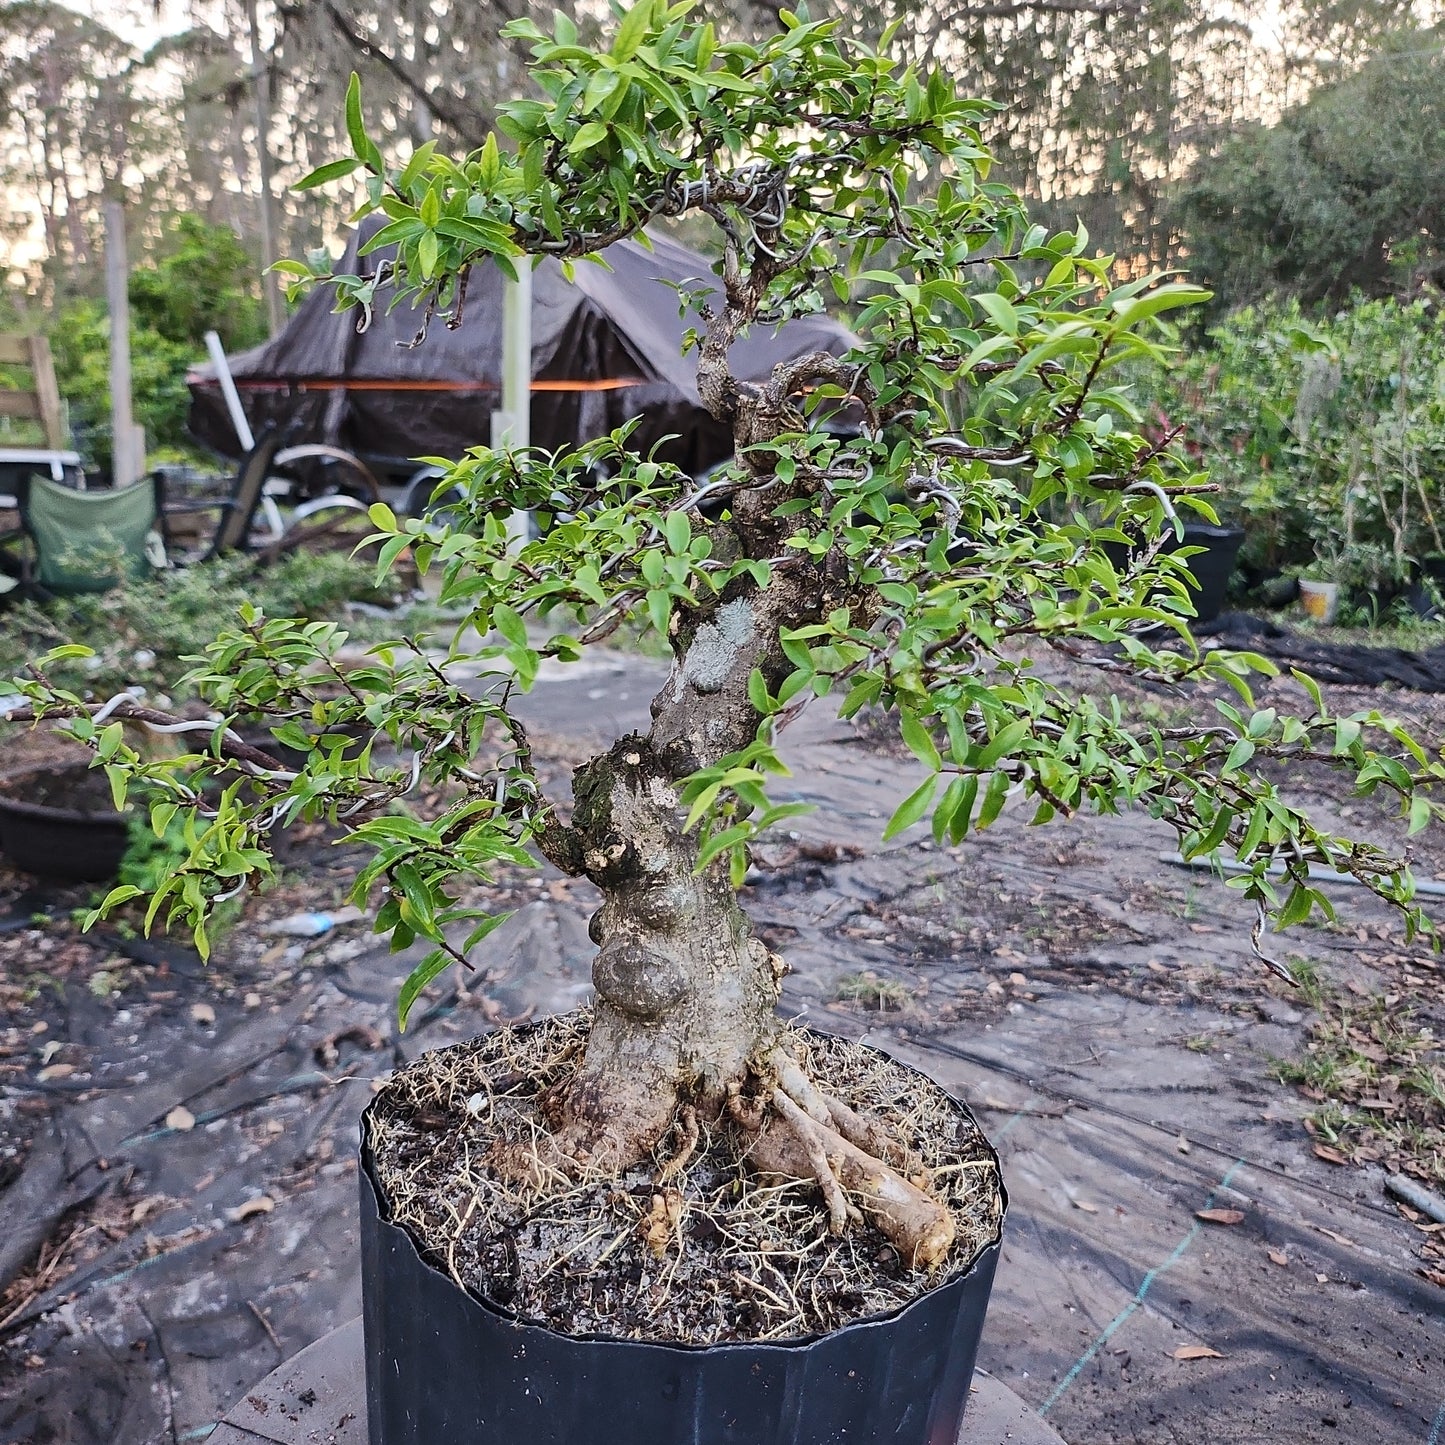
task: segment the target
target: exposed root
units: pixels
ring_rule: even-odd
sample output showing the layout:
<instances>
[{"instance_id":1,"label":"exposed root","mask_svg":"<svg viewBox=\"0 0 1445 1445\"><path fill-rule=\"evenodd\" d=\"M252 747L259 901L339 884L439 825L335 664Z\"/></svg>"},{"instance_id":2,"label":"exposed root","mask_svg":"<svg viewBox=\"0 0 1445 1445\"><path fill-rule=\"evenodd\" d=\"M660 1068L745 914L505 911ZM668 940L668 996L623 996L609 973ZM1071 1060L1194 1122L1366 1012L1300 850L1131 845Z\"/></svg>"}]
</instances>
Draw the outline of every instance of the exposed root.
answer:
<instances>
[{"instance_id":1,"label":"exposed root","mask_svg":"<svg viewBox=\"0 0 1445 1445\"><path fill-rule=\"evenodd\" d=\"M690 1104L682 1106L679 1119L682 1136L677 1152L664 1164L655 1177L655 1184L661 1185L684 1169L691 1159L699 1144L700 1130L696 1109Z\"/></svg>"},{"instance_id":2,"label":"exposed root","mask_svg":"<svg viewBox=\"0 0 1445 1445\"><path fill-rule=\"evenodd\" d=\"M766 1116L767 1099L761 1096L750 1098L744 1096L739 1085L735 1083L728 1086L727 1106L729 1117L747 1133L755 1133L761 1129Z\"/></svg>"},{"instance_id":3,"label":"exposed root","mask_svg":"<svg viewBox=\"0 0 1445 1445\"><path fill-rule=\"evenodd\" d=\"M853 1144L915 1180L924 1172L922 1162L877 1120L861 1115L837 1098L818 1089L800 1063L784 1048L780 1047L771 1054L769 1062L776 1071L781 1088L816 1121L828 1126Z\"/></svg>"},{"instance_id":4,"label":"exposed root","mask_svg":"<svg viewBox=\"0 0 1445 1445\"><path fill-rule=\"evenodd\" d=\"M823 1192L833 1234L841 1234L849 1221L865 1215L877 1225L913 1268L935 1268L944 1261L954 1240L955 1228L950 1210L911 1179L905 1177L878 1155L887 1153L918 1180L926 1182L926 1172L901 1144L893 1142L885 1129L817 1089L795 1058L781 1048L769 1060L780 1080L771 1097L776 1113L762 1128L748 1158L759 1173L814 1180Z\"/></svg>"},{"instance_id":5,"label":"exposed root","mask_svg":"<svg viewBox=\"0 0 1445 1445\"><path fill-rule=\"evenodd\" d=\"M862 1223L862 1214L848 1201L828 1156L828 1136L832 1131L809 1116L780 1088L774 1091L773 1102L791 1132L791 1137L804 1150L809 1173L822 1190L829 1212L831 1233L841 1237L849 1222ZM754 1151L753 1161L764 1172L792 1173L794 1177L806 1177L796 1170L781 1170L767 1171Z\"/></svg>"}]
</instances>

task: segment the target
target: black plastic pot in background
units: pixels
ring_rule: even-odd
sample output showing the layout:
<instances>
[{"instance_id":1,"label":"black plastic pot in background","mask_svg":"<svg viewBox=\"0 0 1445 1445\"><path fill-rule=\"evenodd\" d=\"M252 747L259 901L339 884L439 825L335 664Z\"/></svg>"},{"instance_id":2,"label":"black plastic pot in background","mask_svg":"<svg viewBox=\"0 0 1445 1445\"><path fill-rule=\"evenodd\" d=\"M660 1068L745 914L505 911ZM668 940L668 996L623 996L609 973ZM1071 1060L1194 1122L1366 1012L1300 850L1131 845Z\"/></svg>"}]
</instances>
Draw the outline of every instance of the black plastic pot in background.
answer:
<instances>
[{"instance_id":1,"label":"black plastic pot in background","mask_svg":"<svg viewBox=\"0 0 1445 1445\"><path fill-rule=\"evenodd\" d=\"M363 1298L370 1445L840 1445L952 1445L959 1433L1000 1247L997 1242L983 1251L970 1270L894 1313L798 1343L725 1344L703 1348L569 1336L518 1321L464 1290L422 1258L408 1232L382 1219L369 1153L364 1149L360 1173Z\"/></svg>"},{"instance_id":2,"label":"black plastic pot in background","mask_svg":"<svg viewBox=\"0 0 1445 1445\"><path fill-rule=\"evenodd\" d=\"M1223 609L1229 582L1237 557L1245 539L1245 532L1239 528L1198 523L1187 523L1177 548L1204 548L1201 552L1186 560L1196 582L1194 602L1198 622L1214 621Z\"/></svg>"},{"instance_id":3,"label":"black plastic pot in background","mask_svg":"<svg viewBox=\"0 0 1445 1445\"><path fill-rule=\"evenodd\" d=\"M1164 548L1168 553L1191 547L1204 549L1186 560L1194 578L1193 597L1197 623L1213 622L1223 609L1229 582L1246 535L1242 529L1201 523L1185 523L1182 539L1170 537ZM1117 569L1122 570L1128 565L1130 550L1122 543L1104 543L1103 550Z\"/></svg>"},{"instance_id":4,"label":"black plastic pot in background","mask_svg":"<svg viewBox=\"0 0 1445 1445\"><path fill-rule=\"evenodd\" d=\"M105 881L115 877L129 843L127 818L107 802L101 807L88 798L77 807L31 801L44 785L46 797L64 797L64 783L74 775L75 782L93 787L97 774L84 765L31 769L0 776L0 849L18 871L68 881Z\"/></svg>"}]
</instances>

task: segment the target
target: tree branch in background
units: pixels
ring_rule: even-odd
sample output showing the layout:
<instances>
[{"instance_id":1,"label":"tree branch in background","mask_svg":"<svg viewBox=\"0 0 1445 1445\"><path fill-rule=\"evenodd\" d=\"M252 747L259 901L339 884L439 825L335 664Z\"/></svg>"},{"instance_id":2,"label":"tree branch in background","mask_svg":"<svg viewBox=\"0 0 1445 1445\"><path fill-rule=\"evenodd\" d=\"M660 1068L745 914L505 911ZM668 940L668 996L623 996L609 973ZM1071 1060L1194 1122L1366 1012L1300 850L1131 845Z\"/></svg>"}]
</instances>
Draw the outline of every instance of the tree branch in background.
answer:
<instances>
[{"instance_id":1,"label":"tree branch in background","mask_svg":"<svg viewBox=\"0 0 1445 1445\"><path fill-rule=\"evenodd\" d=\"M425 85L412 76L402 64L382 47L355 28L354 22L331 0L323 0L323 7L337 33L360 55L381 65L413 96L469 146L479 146L492 125L492 118L480 115L468 117L453 107L439 88L428 91ZM296 12L300 7L283 7L284 12Z\"/></svg>"}]
</instances>

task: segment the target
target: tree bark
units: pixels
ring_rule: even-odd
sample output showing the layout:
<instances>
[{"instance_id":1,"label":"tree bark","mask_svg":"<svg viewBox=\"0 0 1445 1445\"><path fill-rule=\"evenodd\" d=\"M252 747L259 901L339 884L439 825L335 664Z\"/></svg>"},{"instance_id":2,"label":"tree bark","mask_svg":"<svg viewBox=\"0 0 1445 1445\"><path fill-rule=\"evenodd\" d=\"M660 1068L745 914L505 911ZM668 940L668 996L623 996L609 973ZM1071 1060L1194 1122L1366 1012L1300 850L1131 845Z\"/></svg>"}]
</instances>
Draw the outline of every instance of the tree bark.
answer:
<instances>
[{"instance_id":1,"label":"tree bark","mask_svg":"<svg viewBox=\"0 0 1445 1445\"><path fill-rule=\"evenodd\" d=\"M774 1013L784 964L755 936L732 888L725 859L697 872L697 835L683 833L676 784L681 778L745 747L754 739L760 719L747 697L748 678L756 667L775 688L789 666L777 640L780 626L801 625L819 605L821 590L779 573L766 589L741 590L700 615L679 615L673 640L676 657L669 679L652 703L653 725L648 736L627 736L574 774L573 855L605 897L589 928L600 949L592 967L597 1009L585 1056L562 1101L557 1139L564 1152L585 1165L615 1170L641 1159L661 1140L683 1100L715 1116L770 1050L778 1031Z\"/></svg>"}]
</instances>

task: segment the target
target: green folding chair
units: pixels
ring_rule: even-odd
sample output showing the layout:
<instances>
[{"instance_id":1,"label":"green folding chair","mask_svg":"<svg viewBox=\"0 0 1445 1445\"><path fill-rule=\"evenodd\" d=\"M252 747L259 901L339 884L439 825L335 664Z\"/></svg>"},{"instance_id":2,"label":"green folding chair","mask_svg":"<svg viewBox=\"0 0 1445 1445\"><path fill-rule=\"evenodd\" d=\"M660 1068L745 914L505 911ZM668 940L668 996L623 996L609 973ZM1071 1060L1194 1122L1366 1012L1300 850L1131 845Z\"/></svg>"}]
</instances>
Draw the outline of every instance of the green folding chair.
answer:
<instances>
[{"instance_id":1,"label":"green folding chair","mask_svg":"<svg viewBox=\"0 0 1445 1445\"><path fill-rule=\"evenodd\" d=\"M21 480L16 493L22 531L31 545L22 556L21 590L40 598L106 591L128 578L143 578L164 565L163 479L158 473L125 488L80 491L57 484L46 477L33 474Z\"/></svg>"}]
</instances>

